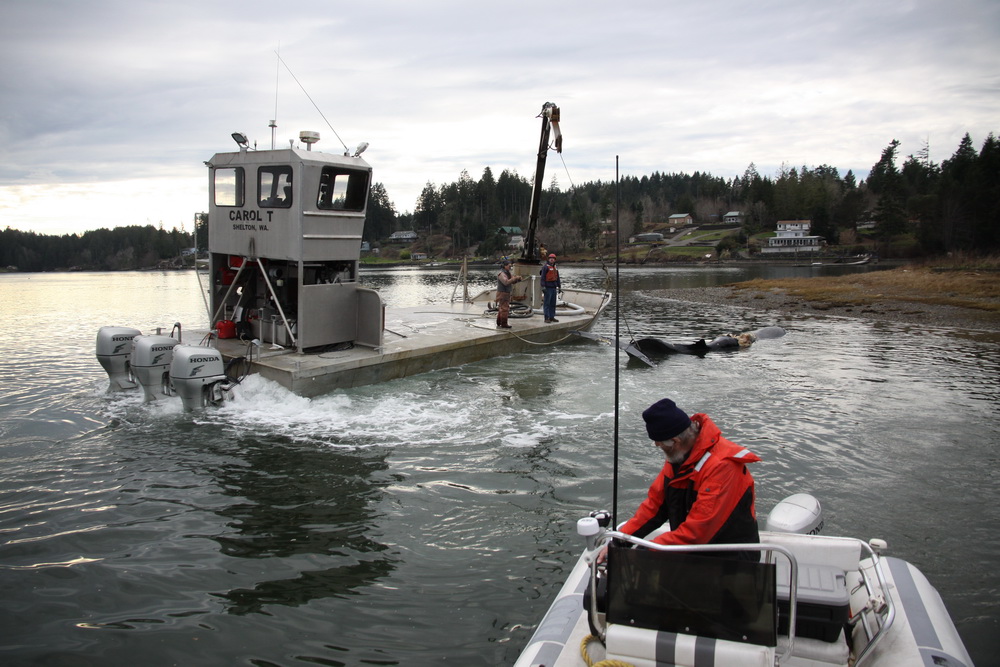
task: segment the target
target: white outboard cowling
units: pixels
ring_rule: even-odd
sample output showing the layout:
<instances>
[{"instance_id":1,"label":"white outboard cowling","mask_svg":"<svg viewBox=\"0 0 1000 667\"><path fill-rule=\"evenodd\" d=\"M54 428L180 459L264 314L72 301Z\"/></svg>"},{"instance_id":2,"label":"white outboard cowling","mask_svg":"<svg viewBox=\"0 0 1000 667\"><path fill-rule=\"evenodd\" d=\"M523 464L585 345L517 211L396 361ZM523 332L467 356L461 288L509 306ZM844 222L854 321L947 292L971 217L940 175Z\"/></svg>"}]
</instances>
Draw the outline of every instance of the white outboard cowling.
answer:
<instances>
[{"instance_id":1,"label":"white outboard cowling","mask_svg":"<svg viewBox=\"0 0 1000 667\"><path fill-rule=\"evenodd\" d=\"M98 332L96 342L96 355L98 360L107 373L110 379L109 391L117 391L134 388L136 384L131 379L129 369L133 340L136 336L141 335L141 331L135 328L115 326L103 326Z\"/></svg>"},{"instance_id":2,"label":"white outboard cowling","mask_svg":"<svg viewBox=\"0 0 1000 667\"><path fill-rule=\"evenodd\" d=\"M130 362L132 376L142 388L145 402L151 402L172 395L170 388L170 367L173 357L173 348L181 342L172 337L161 335L139 335L134 338Z\"/></svg>"},{"instance_id":3,"label":"white outboard cowling","mask_svg":"<svg viewBox=\"0 0 1000 667\"><path fill-rule=\"evenodd\" d=\"M823 527L822 507L819 501L810 494L794 494L782 500L776 505L768 516L765 527L769 531L776 532L806 534L816 535L820 533Z\"/></svg>"},{"instance_id":4,"label":"white outboard cowling","mask_svg":"<svg viewBox=\"0 0 1000 667\"><path fill-rule=\"evenodd\" d=\"M176 345L173 349L173 357L170 367L169 377L173 392L180 397L185 410L190 411L200 409L208 405L217 405L223 401L230 388L230 384L225 374L223 359L220 351L211 347L188 345Z\"/></svg>"}]
</instances>

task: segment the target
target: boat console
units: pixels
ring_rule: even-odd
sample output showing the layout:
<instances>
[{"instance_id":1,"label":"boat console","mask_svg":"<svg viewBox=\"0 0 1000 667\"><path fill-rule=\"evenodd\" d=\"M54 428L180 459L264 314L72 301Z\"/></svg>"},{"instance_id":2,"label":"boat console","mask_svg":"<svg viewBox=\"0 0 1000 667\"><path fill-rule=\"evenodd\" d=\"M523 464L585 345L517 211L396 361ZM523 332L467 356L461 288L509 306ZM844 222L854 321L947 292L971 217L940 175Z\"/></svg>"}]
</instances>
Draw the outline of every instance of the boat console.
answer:
<instances>
[{"instance_id":1,"label":"boat console","mask_svg":"<svg viewBox=\"0 0 1000 667\"><path fill-rule=\"evenodd\" d=\"M210 199L209 226L211 321L218 330L237 336L302 351L337 344L382 347L385 308L377 292L360 286L358 272L363 229L372 168L358 156L329 154L310 150L319 139L318 132L302 132L299 137L309 149L251 150L242 142L238 152L216 153L208 163Z\"/></svg>"}]
</instances>

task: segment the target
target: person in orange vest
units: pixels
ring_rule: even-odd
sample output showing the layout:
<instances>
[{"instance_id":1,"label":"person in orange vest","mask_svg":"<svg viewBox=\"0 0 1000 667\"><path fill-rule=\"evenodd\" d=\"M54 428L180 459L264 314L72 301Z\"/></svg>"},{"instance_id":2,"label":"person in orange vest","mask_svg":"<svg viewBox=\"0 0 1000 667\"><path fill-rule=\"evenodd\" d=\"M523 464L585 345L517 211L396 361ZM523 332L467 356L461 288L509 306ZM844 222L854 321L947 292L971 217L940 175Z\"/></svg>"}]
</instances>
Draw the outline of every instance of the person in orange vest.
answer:
<instances>
[{"instance_id":1,"label":"person in orange vest","mask_svg":"<svg viewBox=\"0 0 1000 667\"><path fill-rule=\"evenodd\" d=\"M541 286L543 290L543 307L544 321L547 323L558 322L555 316L557 292L561 289L561 283L558 270L556 266L556 254L549 254L547 261L543 266L540 272L541 282Z\"/></svg>"}]
</instances>

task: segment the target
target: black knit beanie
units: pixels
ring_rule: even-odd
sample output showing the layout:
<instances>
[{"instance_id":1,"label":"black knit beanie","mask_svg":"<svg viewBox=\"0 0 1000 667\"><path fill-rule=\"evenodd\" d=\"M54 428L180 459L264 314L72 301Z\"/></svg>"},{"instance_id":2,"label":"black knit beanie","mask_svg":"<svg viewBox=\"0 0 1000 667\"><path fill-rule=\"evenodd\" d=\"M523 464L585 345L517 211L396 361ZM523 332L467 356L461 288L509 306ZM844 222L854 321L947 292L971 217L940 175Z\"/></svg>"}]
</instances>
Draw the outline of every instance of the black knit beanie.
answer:
<instances>
[{"instance_id":1,"label":"black knit beanie","mask_svg":"<svg viewBox=\"0 0 1000 667\"><path fill-rule=\"evenodd\" d=\"M642 414L649 438L654 441L666 441L676 437L689 427L691 423L689 416L683 411L670 399L662 399L645 410Z\"/></svg>"}]
</instances>

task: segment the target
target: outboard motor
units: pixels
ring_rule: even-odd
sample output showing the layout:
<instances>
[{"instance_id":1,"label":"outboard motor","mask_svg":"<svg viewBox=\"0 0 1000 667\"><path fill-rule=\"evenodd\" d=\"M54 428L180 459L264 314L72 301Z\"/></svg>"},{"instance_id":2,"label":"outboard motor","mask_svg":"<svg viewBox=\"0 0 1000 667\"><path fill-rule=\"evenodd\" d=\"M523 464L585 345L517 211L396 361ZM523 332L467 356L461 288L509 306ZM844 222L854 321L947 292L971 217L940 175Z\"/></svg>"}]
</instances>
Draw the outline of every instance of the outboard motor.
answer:
<instances>
[{"instance_id":1,"label":"outboard motor","mask_svg":"<svg viewBox=\"0 0 1000 667\"><path fill-rule=\"evenodd\" d=\"M173 357L173 348L181 342L172 337L161 335L139 335L134 338L130 364L132 376L142 388L145 402L151 402L163 397L172 396L169 374Z\"/></svg>"},{"instance_id":2,"label":"outboard motor","mask_svg":"<svg viewBox=\"0 0 1000 667\"><path fill-rule=\"evenodd\" d=\"M816 498L808 494L794 494L782 500L776 505L768 516L765 527L766 531L815 535L820 533L824 524L821 505Z\"/></svg>"},{"instance_id":3,"label":"outboard motor","mask_svg":"<svg viewBox=\"0 0 1000 667\"><path fill-rule=\"evenodd\" d=\"M99 329L96 341L96 357L109 376L110 382L109 391L117 391L134 388L136 384L132 380L129 370L133 339L142 334L140 330L128 327L106 326Z\"/></svg>"},{"instance_id":4,"label":"outboard motor","mask_svg":"<svg viewBox=\"0 0 1000 667\"><path fill-rule=\"evenodd\" d=\"M221 351L211 347L188 345L176 345L173 349L173 357L170 367L169 379L174 393L180 397L186 411L192 411L211 405L219 405L227 396L231 388L231 384L225 373Z\"/></svg>"}]
</instances>

